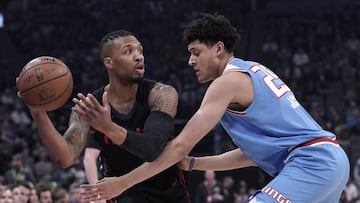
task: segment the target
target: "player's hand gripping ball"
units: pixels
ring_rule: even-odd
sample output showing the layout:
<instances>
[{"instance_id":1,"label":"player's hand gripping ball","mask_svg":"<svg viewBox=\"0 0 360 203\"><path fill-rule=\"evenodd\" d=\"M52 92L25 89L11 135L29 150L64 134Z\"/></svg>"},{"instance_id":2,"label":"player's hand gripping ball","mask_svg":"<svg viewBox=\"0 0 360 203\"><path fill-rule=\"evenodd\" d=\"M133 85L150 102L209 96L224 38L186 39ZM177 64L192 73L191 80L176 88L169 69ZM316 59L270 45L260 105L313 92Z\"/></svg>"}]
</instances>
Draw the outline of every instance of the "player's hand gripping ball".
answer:
<instances>
[{"instance_id":1,"label":"player's hand gripping ball","mask_svg":"<svg viewBox=\"0 0 360 203\"><path fill-rule=\"evenodd\" d=\"M67 66L60 60L56 58L49 56L42 56L34 59L27 63L22 70L17 80L16 85L21 97L26 104L32 107L36 107L45 111L52 111L57 109L64 105L68 100L73 90L73 79L72 74Z\"/></svg>"}]
</instances>

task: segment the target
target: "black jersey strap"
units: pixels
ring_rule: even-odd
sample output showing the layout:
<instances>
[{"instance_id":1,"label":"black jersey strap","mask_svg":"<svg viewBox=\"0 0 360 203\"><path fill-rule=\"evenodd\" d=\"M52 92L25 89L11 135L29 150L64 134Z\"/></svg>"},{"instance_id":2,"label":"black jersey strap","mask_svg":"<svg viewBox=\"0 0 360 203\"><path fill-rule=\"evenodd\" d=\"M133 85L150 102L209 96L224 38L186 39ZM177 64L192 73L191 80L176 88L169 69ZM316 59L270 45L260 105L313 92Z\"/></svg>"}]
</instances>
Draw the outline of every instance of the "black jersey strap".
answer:
<instances>
[{"instance_id":1,"label":"black jersey strap","mask_svg":"<svg viewBox=\"0 0 360 203\"><path fill-rule=\"evenodd\" d=\"M137 156L143 160L149 162L155 160L160 154L163 150L166 144L173 135L174 125L173 118L169 115L165 113L158 111L152 111L148 117L145 122L143 133L139 133L132 131L128 130L126 139L122 146L126 150L131 153Z\"/></svg>"}]
</instances>

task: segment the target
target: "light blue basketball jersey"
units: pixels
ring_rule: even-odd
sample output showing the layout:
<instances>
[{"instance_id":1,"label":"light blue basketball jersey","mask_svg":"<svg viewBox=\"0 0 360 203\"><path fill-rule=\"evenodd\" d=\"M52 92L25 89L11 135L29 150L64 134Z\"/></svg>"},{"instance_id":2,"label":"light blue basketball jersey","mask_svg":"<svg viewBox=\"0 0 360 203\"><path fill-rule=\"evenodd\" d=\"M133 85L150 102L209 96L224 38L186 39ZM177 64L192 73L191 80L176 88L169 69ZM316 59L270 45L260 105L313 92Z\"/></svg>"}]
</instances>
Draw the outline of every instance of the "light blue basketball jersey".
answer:
<instances>
[{"instance_id":1,"label":"light blue basketball jersey","mask_svg":"<svg viewBox=\"0 0 360 203\"><path fill-rule=\"evenodd\" d=\"M242 150L245 155L259 166L264 171L273 176L277 175L283 167L290 148L313 139L321 137L330 137L334 139L335 135L322 129L299 103L288 86L271 71L260 64L235 58L228 63L224 71L239 71L248 73L252 78L254 89L254 97L252 103L244 112L240 112L227 109L220 121L224 128L237 146Z\"/></svg>"}]
</instances>

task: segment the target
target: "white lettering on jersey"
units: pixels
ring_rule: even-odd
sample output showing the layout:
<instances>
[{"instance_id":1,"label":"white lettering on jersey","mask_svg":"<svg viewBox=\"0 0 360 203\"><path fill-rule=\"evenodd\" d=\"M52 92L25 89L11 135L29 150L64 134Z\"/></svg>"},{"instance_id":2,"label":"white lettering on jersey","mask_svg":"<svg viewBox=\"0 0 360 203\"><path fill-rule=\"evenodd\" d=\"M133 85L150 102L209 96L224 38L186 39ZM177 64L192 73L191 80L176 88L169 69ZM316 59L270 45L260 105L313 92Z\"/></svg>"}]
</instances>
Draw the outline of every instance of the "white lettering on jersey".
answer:
<instances>
[{"instance_id":1,"label":"white lettering on jersey","mask_svg":"<svg viewBox=\"0 0 360 203\"><path fill-rule=\"evenodd\" d=\"M265 83L275 95L279 98L286 94L286 93L291 91L289 87L285 84L283 83L279 84L275 84L275 81L279 79L279 77L269 69L262 65L258 64L251 67L250 68L251 71L255 73L262 71L265 75L263 79Z\"/></svg>"}]
</instances>

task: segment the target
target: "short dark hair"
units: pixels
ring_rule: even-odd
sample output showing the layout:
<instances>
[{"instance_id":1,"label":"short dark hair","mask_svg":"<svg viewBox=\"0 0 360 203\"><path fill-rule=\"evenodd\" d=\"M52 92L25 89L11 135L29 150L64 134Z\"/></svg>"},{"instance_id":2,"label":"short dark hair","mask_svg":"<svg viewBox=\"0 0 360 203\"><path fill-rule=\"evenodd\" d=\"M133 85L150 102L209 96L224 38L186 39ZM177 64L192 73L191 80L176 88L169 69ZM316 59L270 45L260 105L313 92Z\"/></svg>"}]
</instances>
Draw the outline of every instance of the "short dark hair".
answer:
<instances>
[{"instance_id":1,"label":"short dark hair","mask_svg":"<svg viewBox=\"0 0 360 203\"><path fill-rule=\"evenodd\" d=\"M107 53L105 53L107 49L105 49L111 45L113 45L112 44L114 40L120 37L131 36L135 36L133 33L126 30L117 30L112 32L111 32L104 36L100 42L99 45L100 52L101 58L102 58L106 57Z\"/></svg>"},{"instance_id":2,"label":"short dark hair","mask_svg":"<svg viewBox=\"0 0 360 203\"><path fill-rule=\"evenodd\" d=\"M213 15L205 13L206 14L202 13L200 17L192 21L192 22L185 26L183 35L185 41L189 44L194 41L198 40L203 43L204 43L208 46L212 46L219 41L223 42L226 50L230 53L232 53L238 40L240 39L240 35L237 33L237 29L231 25L230 21L222 15L216 13Z\"/></svg>"},{"instance_id":3,"label":"short dark hair","mask_svg":"<svg viewBox=\"0 0 360 203\"><path fill-rule=\"evenodd\" d=\"M42 182L44 181L40 182L36 185L35 190L36 188L37 195L40 199L41 195L41 193L45 192L50 191L52 195L52 190L48 183L46 182Z\"/></svg>"}]
</instances>

